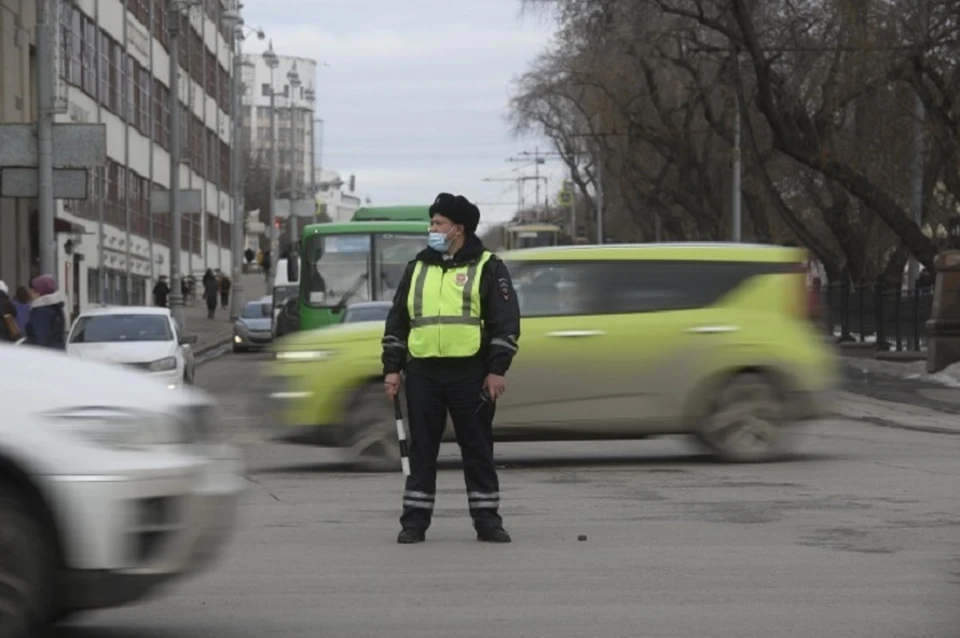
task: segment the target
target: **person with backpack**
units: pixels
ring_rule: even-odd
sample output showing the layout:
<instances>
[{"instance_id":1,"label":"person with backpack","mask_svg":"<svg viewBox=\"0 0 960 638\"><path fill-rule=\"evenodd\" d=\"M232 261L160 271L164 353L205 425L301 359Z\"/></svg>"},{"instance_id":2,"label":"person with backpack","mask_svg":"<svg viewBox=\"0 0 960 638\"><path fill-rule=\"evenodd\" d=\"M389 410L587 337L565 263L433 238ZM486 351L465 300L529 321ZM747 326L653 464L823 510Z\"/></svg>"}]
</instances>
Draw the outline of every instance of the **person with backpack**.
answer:
<instances>
[{"instance_id":1,"label":"person with backpack","mask_svg":"<svg viewBox=\"0 0 960 638\"><path fill-rule=\"evenodd\" d=\"M59 289L55 279L47 273L33 278L30 282L31 294L33 298L29 320L26 331L27 344L61 350L66 350L66 331L67 327L65 310L66 302L66 297Z\"/></svg>"}]
</instances>

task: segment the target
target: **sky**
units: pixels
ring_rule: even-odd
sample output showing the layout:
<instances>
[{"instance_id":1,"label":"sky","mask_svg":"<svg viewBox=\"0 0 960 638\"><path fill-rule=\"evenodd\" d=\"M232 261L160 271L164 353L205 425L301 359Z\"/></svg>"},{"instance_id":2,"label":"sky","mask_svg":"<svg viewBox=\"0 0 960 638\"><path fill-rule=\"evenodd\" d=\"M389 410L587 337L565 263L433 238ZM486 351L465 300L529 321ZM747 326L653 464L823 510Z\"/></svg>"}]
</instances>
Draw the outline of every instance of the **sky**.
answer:
<instances>
[{"instance_id":1,"label":"sky","mask_svg":"<svg viewBox=\"0 0 960 638\"><path fill-rule=\"evenodd\" d=\"M522 13L520 0L245 0L242 12L246 27L264 29L267 40L245 39L244 53L261 54L270 39L277 54L310 57L318 62L316 117L325 120L320 161L324 169L338 171L343 179L354 172L358 195L375 205L430 204L439 191L458 192L479 205L483 221L503 221L513 216L518 202L517 185L511 180L524 173L533 175L533 165L506 161L524 151L551 150L548 140L537 138L515 139L508 118L508 102L515 89L513 81L551 41L555 27L550 15ZM549 181L541 184L540 201L558 191L564 168L556 159L539 168ZM526 182L526 203L534 201L534 180Z\"/></svg>"}]
</instances>

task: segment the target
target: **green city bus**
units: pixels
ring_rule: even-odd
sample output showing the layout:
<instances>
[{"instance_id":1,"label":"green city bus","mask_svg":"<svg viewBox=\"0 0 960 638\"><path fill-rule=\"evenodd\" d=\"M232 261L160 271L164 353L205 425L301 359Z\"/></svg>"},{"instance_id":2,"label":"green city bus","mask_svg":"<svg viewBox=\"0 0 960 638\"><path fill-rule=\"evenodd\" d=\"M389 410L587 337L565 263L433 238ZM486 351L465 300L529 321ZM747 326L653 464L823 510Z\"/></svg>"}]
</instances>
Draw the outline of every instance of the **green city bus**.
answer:
<instances>
[{"instance_id":1,"label":"green city bus","mask_svg":"<svg viewBox=\"0 0 960 638\"><path fill-rule=\"evenodd\" d=\"M313 224L303 228L299 248L299 255L287 261L289 281L298 283L299 293L297 300L299 331L325 327L339 322L348 303L359 301L391 300L406 266L426 245L429 221L415 221L359 221Z\"/></svg>"}]
</instances>

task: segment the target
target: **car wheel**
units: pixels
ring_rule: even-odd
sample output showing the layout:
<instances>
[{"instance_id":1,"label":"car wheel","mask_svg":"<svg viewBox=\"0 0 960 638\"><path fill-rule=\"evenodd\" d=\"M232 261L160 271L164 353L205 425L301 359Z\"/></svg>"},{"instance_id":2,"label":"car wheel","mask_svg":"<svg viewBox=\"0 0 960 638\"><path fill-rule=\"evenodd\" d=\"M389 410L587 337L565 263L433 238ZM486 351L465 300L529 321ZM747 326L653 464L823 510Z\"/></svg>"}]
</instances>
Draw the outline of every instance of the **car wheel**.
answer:
<instances>
[{"instance_id":1,"label":"car wheel","mask_svg":"<svg viewBox=\"0 0 960 638\"><path fill-rule=\"evenodd\" d=\"M721 459L730 462L762 462L776 459L782 454L784 405L780 392L769 380L759 373L738 374L719 389L703 422L696 432L696 437Z\"/></svg>"},{"instance_id":2,"label":"car wheel","mask_svg":"<svg viewBox=\"0 0 960 638\"><path fill-rule=\"evenodd\" d=\"M347 416L347 421L355 435L350 445L353 459L349 464L354 468L362 471L381 472L397 471L401 468L399 445L397 438L395 415L391 406L385 397L382 385L370 383L355 395Z\"/></svg>"},{"instance_id":3,"label":"car wheel","mask_svg":"<svg viewBox=\"0 0 960 638\"><path fill-rule=\"evenodd\" d=\"M51 604L55 575L54 562L54 550L44 525L33 515L24 499L12 489L0 485L0 636L28 636L52 621Z\"/></svg>"}]
</instances>

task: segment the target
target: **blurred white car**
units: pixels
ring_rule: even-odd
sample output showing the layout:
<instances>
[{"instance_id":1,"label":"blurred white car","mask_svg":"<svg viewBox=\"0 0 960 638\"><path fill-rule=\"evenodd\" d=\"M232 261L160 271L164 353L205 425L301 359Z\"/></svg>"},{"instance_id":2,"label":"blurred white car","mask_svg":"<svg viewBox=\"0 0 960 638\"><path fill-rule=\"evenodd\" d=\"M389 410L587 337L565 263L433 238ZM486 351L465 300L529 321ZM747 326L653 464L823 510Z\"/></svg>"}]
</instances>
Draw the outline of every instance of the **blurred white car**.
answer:
<instances>
[{"instance_id":1,"label":"blurred white car","mask_svg":"<svg viewBox=\"0 0 960 638\"><path fill-rule=\"evenodd\" d=\"M111 607L136 601L164 582L209 566L233 531L239 497L244 490L243 467L239 451L221 441L216 423L217 404L205 394L189 388L171 392L131 369L80 360L48 349L0 345L0 386L4 400L0 426L0 636L34 635L21 630L27 625L41 625L81 610Z\"/></svg>"},{"instance_id":2,"label":"blurred white car","mask_svg":"<svg viewBox=\"0 0 960 638\"><path fill-rule=\"evenodd\" d=\"M86 310L79 315L71 327L66 346L67 354L86 359L130 366L146 372L152 377L165 384L170 389L175 389L185 384L192 384L195 377L195 358L190 344L196 343L198 337L182 335L169 310L165 308L145 307L100 307Z\"/></svg>"}]
</instances>

